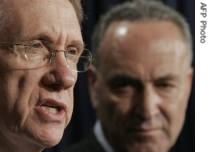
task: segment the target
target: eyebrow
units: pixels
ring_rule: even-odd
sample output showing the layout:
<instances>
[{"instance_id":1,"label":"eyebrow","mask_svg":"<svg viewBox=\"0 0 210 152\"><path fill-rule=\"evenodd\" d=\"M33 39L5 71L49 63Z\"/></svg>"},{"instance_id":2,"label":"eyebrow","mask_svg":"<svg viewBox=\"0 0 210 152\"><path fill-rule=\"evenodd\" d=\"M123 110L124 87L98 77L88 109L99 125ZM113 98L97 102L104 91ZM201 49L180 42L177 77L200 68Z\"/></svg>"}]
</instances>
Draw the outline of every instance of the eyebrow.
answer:
<instances>
[{"instance_id":1,"label":"eyebrow","mask_svg":"<svg viewBox=\"0 0 210 152\"><path fill-rule=\"evenodd\" d=\"M138 79L136 78L132 78L134 77L124 74L117 74L115 75L114 75L108 78L108 81L111 80L121 79L131 81L138 81Z\"/></svg>"},{"instance_id":2,"label":"eyebrow","mask_svg":"<svg viewBox=\"0 0 210 152\"><path fill-rule=\"evenodd\" d=\"M71 44L66 46L77 46L80 50L84 50L85 46L84 42L82 40L82 42L78 40L75 40L71 41Z\"/></svg>"},{"instance_id":3,"label":"eyebrow","mask_svg":"<svg viewBox=\"0 0 210 152\"><path fill-rule=\"evenodd\" d=\"M176 80L177 78L177 76L176 75L168 74L169 75L160 76L155 79L158 80L162 80L160 81L166 80L171 81L172 80Z\"/></svg>"},{"instance_id":4,"label":"eyebrow","mask_svg":"<svg viewBox=\"0 0 210 152\"><path fill-rule=\"evenodd\" d=\"M111 76L107 79L106 83L110 85L115 82L116 83L120 81L118 80L126 82L131 85L137 87L135 88L142 89L143 87L143 82L145 81L141 80L138 80L140 79L124 74L118 74ZM158 81L179 81L178 76L170 74L169 74L167 75L166 75L155 78L152 80L153 82Z\"/></svg>"},{"instance_id":5,"label":"eyebrow","mask_svg":"<svg viewBox=\"0 0 210 152\"><path fill-rule=\"evenodd\" d=\"M175 82L175 83L179 81L180 80L178 76L174 75L167 75L159 77L153 80L156 82Z\"/></svg>"},{"instance_id":6,"label":"eyebrow","mask_svg":"<svg viewBox=\"0 0 210 152\"><path fill-rule=\"evenodd\" d=\"M40 34L33 36L28 40L30 41L35 39L40 40L46 42L50 43L48 44L53 43L53 39L45 33L40 33ZM78 47L81 51L84 50L85 46L84 42L79 40L72 40L68 42L66 46L74 46Z\"/></svg>"},{"instance_id":7,"label":"eyebrow","mask_svg":"<svg viewBox=\"0 0 210 152\"><path fill-rule=\"evenodd\" d=\"M107 84L111 85L116 84L120 81L118 80L125 82L123 83L131 84L129 85L133 86L138 89L141 90L143 86L142 83L142 81L137 79L137 78L124 74L118 74L113 76L112 76L107 79Z\"/></svg>"}]
</instances>

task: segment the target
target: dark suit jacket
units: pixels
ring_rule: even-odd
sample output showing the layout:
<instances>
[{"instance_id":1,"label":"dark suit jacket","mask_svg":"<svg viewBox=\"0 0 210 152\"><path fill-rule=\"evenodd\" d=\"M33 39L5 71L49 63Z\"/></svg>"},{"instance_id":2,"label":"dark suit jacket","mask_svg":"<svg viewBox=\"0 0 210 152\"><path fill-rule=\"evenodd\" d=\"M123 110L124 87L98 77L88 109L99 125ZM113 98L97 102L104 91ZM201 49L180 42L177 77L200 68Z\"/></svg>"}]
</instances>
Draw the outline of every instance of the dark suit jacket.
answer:
<instances>
[{"instance_id":1,"label":"dark suit jacket","mask_svg":"<svg viewBox=\"0 0 210 152\"><path fill-rule=\"evenodd\" d=\"M93 132L91 134L80 142L71 146L67 148L64 152L105 152L105 151L101 145L96 138ZM191 151L186 150L188 149L184 150L174 149L172 148L173 149L169 151L172 152L193 152Z\"/></svg>"},{"instance_id":2,"label":"dark suit jacket","mask_svg":"<svg viewBox=\"0 0 210 152\"><path fill-rule=\"evenodd\" d=\"M80 142L72 146L71 146L64 151L65 152L105 152L101 145L100 144L97 140L94 134L92 132L92 134Z\"/></svg>"}]
</instances>

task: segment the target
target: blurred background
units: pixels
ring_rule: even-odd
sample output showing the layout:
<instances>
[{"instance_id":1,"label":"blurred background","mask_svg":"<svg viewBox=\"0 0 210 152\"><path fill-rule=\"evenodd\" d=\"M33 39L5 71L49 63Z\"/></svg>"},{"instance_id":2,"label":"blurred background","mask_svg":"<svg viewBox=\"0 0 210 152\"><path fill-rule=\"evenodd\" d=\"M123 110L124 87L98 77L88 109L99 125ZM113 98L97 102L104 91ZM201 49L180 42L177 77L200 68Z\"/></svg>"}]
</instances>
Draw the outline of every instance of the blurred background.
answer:
<instances>
[{"instance_id":1,"label":"blurred background","mask_svg":"<svg viewBox=\"0 0 210 152\"><path fill-rule=\"evenodd\" d=\"M62 140L60 144L50 149L47 149L43 152L62 152L66 147L79 141L83 138L89 133L90 133L95 121L95 114L92 108L90 103L90 99L88 95L87 81L85 72L84 74L79 74L78 81L75 88L75 93L74 110L71 122L66 129ZM96 24L101 15L103 14L111 8L116 5L126 1L127 0L82 0L83 9L85 14L83 23L82 27L82 31L85 43L86 44L86 48L91 49L91 35ZM182 131L175 146L174 147L171 152L195 152L195 86L193 82L192 90L188 109L186 115L186 120ZM188 22L190 26L193 39L194 43L195 29L195 0L162 0L162 2L175 9L185 17ZM195 60L193 60L192 66L195 67ZM194 52L194 45L193 50Z\"/></svg>"}]
</instances>

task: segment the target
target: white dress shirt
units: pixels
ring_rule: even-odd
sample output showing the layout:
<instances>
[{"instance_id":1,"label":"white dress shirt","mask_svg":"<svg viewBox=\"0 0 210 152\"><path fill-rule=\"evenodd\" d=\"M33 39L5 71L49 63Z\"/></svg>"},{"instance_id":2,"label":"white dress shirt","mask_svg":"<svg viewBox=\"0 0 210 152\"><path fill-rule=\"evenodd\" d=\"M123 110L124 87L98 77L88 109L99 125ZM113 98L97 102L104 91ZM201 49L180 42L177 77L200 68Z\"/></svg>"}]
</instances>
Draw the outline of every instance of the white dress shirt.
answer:
<instances>
[{"instance_id":1,"label":"white dress shirt","mask_svg":"<svg viewBox=\"0 0 210 152\"><path fill-rule=\"evenodd\" d=\"M114 152L113 148L111 146L104 135L101 125L100 121L98 120L97 120L94 127L94 133L96 137L96 138L106 152Z\"/></svg>"}]
</instances>

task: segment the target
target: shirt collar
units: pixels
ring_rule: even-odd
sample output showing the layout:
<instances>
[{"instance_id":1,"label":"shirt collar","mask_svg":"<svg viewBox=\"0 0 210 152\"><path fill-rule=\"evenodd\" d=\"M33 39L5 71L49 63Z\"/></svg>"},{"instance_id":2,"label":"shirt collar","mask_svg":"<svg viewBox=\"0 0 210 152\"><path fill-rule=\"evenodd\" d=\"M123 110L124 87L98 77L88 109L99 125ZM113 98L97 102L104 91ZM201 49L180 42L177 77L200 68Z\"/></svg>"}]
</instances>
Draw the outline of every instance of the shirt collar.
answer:
<instances>
[{"instance_id":1,"label":"shirt collar","mask_svg":"<svg viewBox=\"0 0 210 152\"><path fill-rule=\"evenodd\" d=\"M109 143L104 135L104 133L102 129L101 122L98 120L97 120L94 127L94 133L96 137L96 138L106 152L114 152L113 149Z\"/></svg>"}]
</instances>

